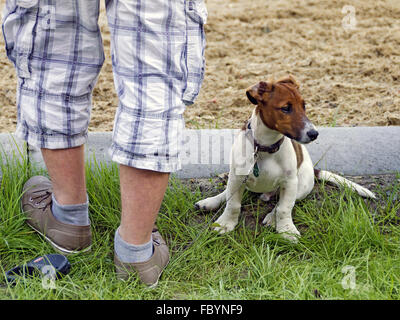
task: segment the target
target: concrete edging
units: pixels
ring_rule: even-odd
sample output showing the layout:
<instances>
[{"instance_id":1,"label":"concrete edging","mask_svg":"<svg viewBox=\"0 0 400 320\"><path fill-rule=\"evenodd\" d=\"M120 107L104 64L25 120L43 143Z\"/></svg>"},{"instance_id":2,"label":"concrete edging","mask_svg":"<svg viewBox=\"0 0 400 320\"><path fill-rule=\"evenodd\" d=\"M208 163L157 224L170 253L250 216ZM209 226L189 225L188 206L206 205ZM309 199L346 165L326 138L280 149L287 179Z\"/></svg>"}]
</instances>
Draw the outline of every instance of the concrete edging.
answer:
<instances>
[{"instance_id":1,"label":"concrete edging","mask_svg":"<svg viewBox=\"0 0 400 320\"><path fill-rule=\"evenodd\" d=\"M317 140L307 146L314 164L318 163L315 167L348 175L361 175L384 174L400 172L400 126L391 126L389 127L342 127L328 128L324 127L318 128L320 134ZM214 129L194 130L186 129L184 135L184 144L182 170L175 173L178 178L195 178L208 177L229 171L229 160L230 148L237 130L233 129ZM111 162L108 153L108 148L111 144L112 132L90 132L86 146L86 152L88 161L94 157L99 161ZM19 156L18 148L23 152L25 144L9 133L0 133L0 153L13 154ZM43 167L43 160L39 150L31 147L30 160Z\"/></svg>"}]
</instances>

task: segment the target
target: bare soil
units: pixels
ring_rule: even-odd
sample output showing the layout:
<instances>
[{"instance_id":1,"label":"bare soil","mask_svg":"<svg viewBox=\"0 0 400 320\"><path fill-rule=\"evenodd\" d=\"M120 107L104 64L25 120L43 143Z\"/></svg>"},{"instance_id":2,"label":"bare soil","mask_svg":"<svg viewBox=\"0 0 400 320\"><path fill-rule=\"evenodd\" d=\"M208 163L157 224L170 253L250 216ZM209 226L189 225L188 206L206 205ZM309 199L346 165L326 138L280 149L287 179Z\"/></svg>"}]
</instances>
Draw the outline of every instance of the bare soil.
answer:
<instances>
[{"instance_id":1,"label":"bare soil","mask_svg":"<svg viewBox=\"0 0 400 320\"><path fill-rule=\"evenodd\" d=\"M301 82L301 91L307 103L309 118L318 126L377 126L400 125L400 1L396 0L344 0L321 1L317 0L291 1L241 0L207 0L209 15L208 22L205 27L207 38L206 58L207 62L205 77L201 92L195 104L187 108L185 117L188 128L238 128L249 116L253 108L245 96L245 89L256 82L270 78L277 78L292 73ZM110 37L103 6L100 19L106 56L106 60L94 91L92 117L89 129L93 131L111 131L118 99L114 92L110 54ZM0 43L0 132L13 132L16 125L15 89L16 81L13 65L7 60L4 50L4 43L1 36ZM343 6L353 5L356 22L355 29L346 28L350 12L342 13ZM0 0L1 7L6 0Z\"/></svg>"}]
</instances>

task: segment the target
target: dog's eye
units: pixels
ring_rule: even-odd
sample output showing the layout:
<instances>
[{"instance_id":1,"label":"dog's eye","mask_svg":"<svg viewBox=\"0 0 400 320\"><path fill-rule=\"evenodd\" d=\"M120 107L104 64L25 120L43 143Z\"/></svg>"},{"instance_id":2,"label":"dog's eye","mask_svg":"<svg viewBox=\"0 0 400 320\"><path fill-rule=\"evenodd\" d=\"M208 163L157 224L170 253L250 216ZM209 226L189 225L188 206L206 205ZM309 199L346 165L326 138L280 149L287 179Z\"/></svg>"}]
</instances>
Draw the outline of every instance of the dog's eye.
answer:
<instances>
[{"instance_id":1,"label":"dog's eye","mask_svg":"<svg viewBox=\"0 0 400 320\"><path fill-rule=\"evenodd\" d=\"M305 111L306 108L306 104L304 100L303 102L303 108Z\"/></svg>"},{"instance_id":2,"label":"dog's eye","mask_svg":"<svg viewBox=\"0 0 400 320\"><path fill-rule=\"evenodd\" d=\"M287 106L281 107L281 111L285 113L287 113L287 114L292 112L292 106L289 102L289 104L285 105Z\"/></svg>"}]
</instances>

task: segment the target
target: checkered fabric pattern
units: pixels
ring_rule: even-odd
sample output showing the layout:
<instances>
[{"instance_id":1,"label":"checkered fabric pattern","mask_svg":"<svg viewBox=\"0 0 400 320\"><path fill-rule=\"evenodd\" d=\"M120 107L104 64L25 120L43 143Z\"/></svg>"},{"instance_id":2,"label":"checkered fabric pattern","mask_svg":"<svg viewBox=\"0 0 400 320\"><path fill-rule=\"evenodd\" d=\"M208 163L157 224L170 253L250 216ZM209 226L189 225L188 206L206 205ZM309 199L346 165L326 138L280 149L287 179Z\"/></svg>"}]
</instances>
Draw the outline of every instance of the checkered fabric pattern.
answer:
<instances>
[{"instance_id":1,"label":"checkered fabric pattern","mask_svg":"<svg viewBox=\"0 0 400 320\"><path fill-rule=\"evenodd\" d=\"M111 35L111 49L115 88L119 98L119 104L115 118L112 144L109 151L113 161L130 166L164 172L172 172L180 169L180 154L184 124L183 113L186 105L191 104L198 95L204 74L204 58L205 38L203 26L207 17L207 11L203 0L106 0L107 17ZM85 143L90 116L92 91L104 60L101 34L98 24L99 0L72 1L54 0L7 0L3 13L3 32L8 57L15 65L18 77L17 103L18 111L18 121L16 135L37 147L55 149L76 147Z\"/></svg>"}]
</instances>

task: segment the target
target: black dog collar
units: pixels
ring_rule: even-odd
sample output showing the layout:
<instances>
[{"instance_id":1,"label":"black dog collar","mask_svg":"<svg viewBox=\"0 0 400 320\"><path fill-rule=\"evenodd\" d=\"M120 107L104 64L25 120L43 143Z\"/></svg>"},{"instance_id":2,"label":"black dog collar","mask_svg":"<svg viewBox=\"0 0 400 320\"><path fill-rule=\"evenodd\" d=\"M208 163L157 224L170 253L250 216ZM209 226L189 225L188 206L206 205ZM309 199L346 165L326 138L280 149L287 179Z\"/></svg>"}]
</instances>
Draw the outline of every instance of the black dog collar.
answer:
<instances>
[{"instance_id":1,"label":"black dog collar","mask_svg":"<svg viewBox=\"0 0 400 320\"><path fill-rule=\"evenodd\" d=\"M271 145L267 146L259 144L254 137L253 134L250 123L250 120L247 125L247 130L246 134L250 134L251 138L253 141L254 146L254 150L256 150L259 152L267 152L271 154L272 154L278 151L280 147L283 142L285 137L284 136L279 140L275 143Z\"/></svg>"}]
</instances>

